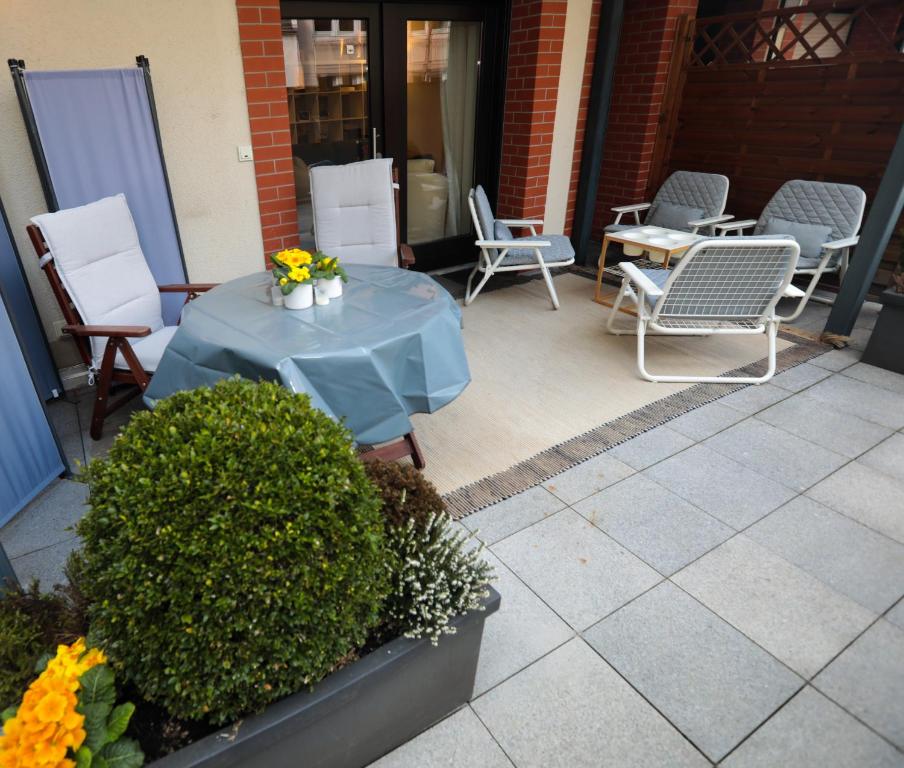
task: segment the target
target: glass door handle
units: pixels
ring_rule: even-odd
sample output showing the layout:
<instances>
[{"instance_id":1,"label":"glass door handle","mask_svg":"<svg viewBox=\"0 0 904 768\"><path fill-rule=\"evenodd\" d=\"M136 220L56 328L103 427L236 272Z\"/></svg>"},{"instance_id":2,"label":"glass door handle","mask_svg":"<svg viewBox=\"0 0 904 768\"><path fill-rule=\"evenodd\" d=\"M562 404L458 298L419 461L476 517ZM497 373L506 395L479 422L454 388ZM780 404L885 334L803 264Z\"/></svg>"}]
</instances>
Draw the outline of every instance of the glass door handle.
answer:
<instances>
[{"instance_id":1,"label":"glass door handle","mask_svg":"<svg viewBox=\"0 0 904 768\"><path fill-rule=\"evenodd\" d=\"M378 152L377 147L377 143L379 134L376 127L372 127L372 157L375 159L381 158L382 154Z\"/></svg>"}]
</instances>

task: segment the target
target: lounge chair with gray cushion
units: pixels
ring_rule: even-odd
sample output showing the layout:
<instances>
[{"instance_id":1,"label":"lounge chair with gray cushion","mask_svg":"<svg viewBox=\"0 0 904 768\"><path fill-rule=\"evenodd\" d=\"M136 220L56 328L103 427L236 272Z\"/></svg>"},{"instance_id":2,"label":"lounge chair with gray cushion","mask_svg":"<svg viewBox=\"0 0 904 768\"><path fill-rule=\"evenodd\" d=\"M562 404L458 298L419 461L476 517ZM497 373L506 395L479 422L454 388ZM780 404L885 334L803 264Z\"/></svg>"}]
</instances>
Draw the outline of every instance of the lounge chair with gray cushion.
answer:
<instances>
[{"instance_id":1,"label":"lounge chair with gray cushion","mask_svg":"<svg viewBox=\"0 0 904 768\"><path fill-rule=\"evenodd\" d=\"M615 222L605 227L606 232L617 232L634 228L641 224L696 233L701 227L708 228L718 223L731 219L730 215L723 214L729 187L729 179L724 175L685 171L676 171L665 180L651 203L647 202L613 207L612 211L616 213ZM635 221L623 224L622 217L631 213ZM642 220L641 212L647 212Z\"/></svg>"},{"instance_id":2,"label":"lounge chair with gray cushion","mask_svg":"<svg viewBox=\"0 0 904 768\"><path fill-rule=\"evenodd\" d=\"M777 302L783 297L804 299L804 292L790 284L800 253L798 244L791 239L723 238L706 238L695 243L673 269L640 269L632 261L619 264L625 276L607 323L607 330L613 334L637 333L637 364L640 375L646 380L657 382L762 383L773 377L776 366L776 338L781 319L775 312ZM645 341L647 334L679 336L742 335L766 334L768 347L768 366L764 375L720 376L648 373L645 360ZM614 325L621 304L626 297L633 300L637 313L636 330L617 330Z\"/></svg>"},{"instance_id":3,"label":"lounge chair with gray cushion","mask_svg":"<svg viewBox=\"0 0 904 768\"><path fill-rule=\"evenodd\" d=\"M541 270L553 307L558 310L559 302L548 267L567 267L575 262L575 254L569 239L563 235L548 234L538 235L535 227L543 225L543 220L496 220L484 190L480 185L470 191L468 202L477 237L476 245L480 248L478 262L469 276L466 288L465 304L470 305L494 273L501 272ZM515 237L509 227L529 228L531 236ZM477 273L484 273L476 287L472 291L472 283Z\"/></svg>"},{"instance_id":4,"label":"lounge chair with gray cushion","mask_svg":"<svg viewBox=\"0 0 904 768\"><path fill-rule=\"evenodd\" d=\"M800 257L795 275L812 275L805 293L808 299L824 273L837 273L840 281L847 270L851 248L859 241L858 232L864 215L866 196L863 190L857 186L818 181L792 180L782 185L768 203L757 220L730 221L717 224L716 228L723 236L732 233L738 235L752 227L754 237L769 235L789 235L799 243ZM795 319L801 312L806 302L802 302L792 316L783 318L786 322ZM814 297L818 302L833 303L830 299Z\"/></svg>"}]
</instances>

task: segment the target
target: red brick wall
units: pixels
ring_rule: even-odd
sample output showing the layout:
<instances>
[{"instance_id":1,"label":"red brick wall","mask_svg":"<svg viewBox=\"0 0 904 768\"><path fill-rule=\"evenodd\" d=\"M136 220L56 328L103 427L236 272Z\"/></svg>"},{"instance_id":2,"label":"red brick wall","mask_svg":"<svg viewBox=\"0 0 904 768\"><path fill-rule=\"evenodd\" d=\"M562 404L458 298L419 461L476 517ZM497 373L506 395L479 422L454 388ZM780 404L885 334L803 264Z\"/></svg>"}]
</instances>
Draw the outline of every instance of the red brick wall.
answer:
<instances>
[{"instance_id":1,"label":"red brick wall","mask_svg":"<svg viewBox=\"0 0 904 768\"><path fill-rule=\"evenodd\" d=\"M544 215L565 24L567 2L560 0L513 0L506 89L506 98L497 216L509 218L540 218Z\"/></svg>"},{"instance_id":2,"label":"red brick wall","mask_svg":"<svg viewBox=\"0 0 904 768\"><path fill-rule=\"evenodd\" d=\"M593 70L593 65L597 43L602 0L595 0L592 8L584 68L575 139L568 200L566 209L565 234L570 235L572 231L585 133L586 124Z\"/></svg>"},{"instance_id":3,"label":"red brick wall","mask_svg":"<svg viewBox=\"0 0 904 768\"><path fill-rule=\"evenodd\" d=\"M674 47L677 19L682 14L696 14L697 0L638 0L626 4L609 115L593 231L594 238L601 239L604 226L613 220L612 206L646 201L647 185L671 56Z\"/></svg>"},{"instance_id":4,"label":"red brick wall","mask_svg":"<svg viewBox=\"0 0 904 768\"><path fill-rule=\"evenodd\" d=\"M298 244L298 228L281 33L279 0L236 0L240 41L243 60L264 250L266 254Z\"/></svg>"}]
</instances>

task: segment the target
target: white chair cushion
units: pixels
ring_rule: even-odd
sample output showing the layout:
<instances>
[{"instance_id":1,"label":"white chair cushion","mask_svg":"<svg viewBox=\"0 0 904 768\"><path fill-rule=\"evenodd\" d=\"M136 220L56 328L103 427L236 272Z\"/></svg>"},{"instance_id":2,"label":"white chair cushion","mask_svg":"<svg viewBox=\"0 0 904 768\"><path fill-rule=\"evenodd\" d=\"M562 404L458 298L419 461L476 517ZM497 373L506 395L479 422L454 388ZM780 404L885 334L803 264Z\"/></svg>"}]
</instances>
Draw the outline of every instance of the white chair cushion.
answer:
<instances>
[{"instance_id":1,"label":"white chair cushion","mask_svg":"<svg viewBox=\"0 0 904 768\"><path fill-rule=\"evenodd\" d=\"M124 195L118 194L83 206L40 215L31 219L41 230L61 279L86 325L141 325L150 327L153 333L164 327L159 291L142 252L136 228ZM94 367L100 368L106 338L91 338Z\"/></svg>"},{"instance_id":2,"label":"white chair cushion","mask_svg":"<svg viewBox=\"0 0 904 768\"><path fill-rule=\"evenodd\" d=\"M146 337L128 339L144 370L150 373L155 372L166 348L179 326L165 326ZM118 369L128 369L128 366L121 352L117 352L114 365Z\"/></svg>"},{"instance_id":3,"label":"white chair cushion","mask_svg":"<svg viewBox=\"0 0 904 768\"><path fill-rule=\"evenodd\" d=\"M398 266L398 258L395 210L392 182L392 159L384 158L341 165L313 167L310 171L315 238L318 249L347 263L360 263L374 265Z\"/></svg>"}]
</instances>

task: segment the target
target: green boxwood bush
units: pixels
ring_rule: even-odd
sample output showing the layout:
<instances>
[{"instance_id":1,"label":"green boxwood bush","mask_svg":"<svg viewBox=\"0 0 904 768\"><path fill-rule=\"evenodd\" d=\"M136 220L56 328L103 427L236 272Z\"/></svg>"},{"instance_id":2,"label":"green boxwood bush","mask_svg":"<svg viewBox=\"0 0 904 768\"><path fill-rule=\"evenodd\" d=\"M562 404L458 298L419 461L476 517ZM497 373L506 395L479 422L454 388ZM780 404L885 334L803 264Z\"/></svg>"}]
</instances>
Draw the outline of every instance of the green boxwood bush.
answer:
<instances>
[{"instance_id":1,"label":"green boxwood bush","mask_svg":"<svg viewBox=\"0 0 904 768\"><path fill-rule=\"evenodd\" d=\"M214 386L176 394L159 403L155 411L137 414L114 443L106 460L92 462L87 471L91 508L77 528L85 543L83 571L94 641L103 647L117 671L129 679L146 699L164 707L173 716L222 724L317 681L364 641L379 618L381 604L388 591L393 555L387 550L378 494L367 478L346 429L312 407L307 396L293 394L279 385L230 379Z\"/></svg>"}]
</instances>

